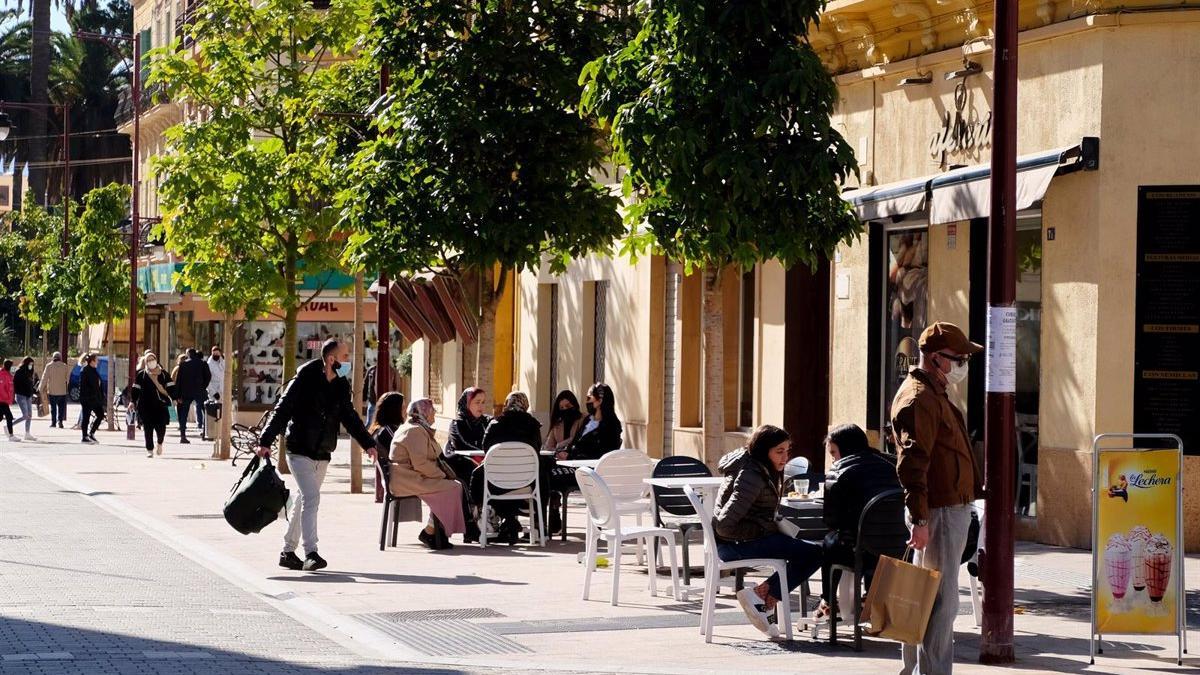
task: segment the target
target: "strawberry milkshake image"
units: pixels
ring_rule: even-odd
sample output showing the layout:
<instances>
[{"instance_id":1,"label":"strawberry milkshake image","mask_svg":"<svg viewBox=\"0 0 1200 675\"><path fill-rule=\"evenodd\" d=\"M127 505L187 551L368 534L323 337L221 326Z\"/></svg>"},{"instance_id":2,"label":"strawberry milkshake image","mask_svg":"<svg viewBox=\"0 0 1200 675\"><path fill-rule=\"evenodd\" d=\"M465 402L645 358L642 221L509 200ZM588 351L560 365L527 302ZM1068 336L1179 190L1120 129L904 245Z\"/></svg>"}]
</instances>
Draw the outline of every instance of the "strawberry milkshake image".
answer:
<instances>
[{"instance_id":1,"label":"strawberry milkshake image","mask_svg":"<svg viewBox=\"0 0 1200 675\"><path fill-rule=\"evenodd\" d=\"M1169 581L1172 562L1172 548L1170 543L1164 535L1160 534L1153 537L1146 546L1145 557L1147 592L1151 601L1156 603L1161 602L1165 594Z\"/></svg>"},{"instance_id":2,"label":"strawberry milkshake image","mask_svg":"<svg viewBox=\"0 0 1200 675\"><path fill-rule=\"evenodd\" d=\"M1132 570L1132 549L1127 539L1119 533L1110 537L1105 548L1104 557L1108 582L1112 592L1113 598L1118 600L1124 598L1129 584Z\"/></svg>"},{"instance_id":3,"label":"strawberry milkshake image","mask_svg":"<svg viewBox=\"0 0 1200 675\"><path fill-rule=\"evenodd\" d=\"M1146 583L1145 550L1152 537L1150 530L1142 525L1132 528L1128 537L1128 541L1132 549L1132 584L1134 592L1144 590Z\"/></svg>"}]
</instances>

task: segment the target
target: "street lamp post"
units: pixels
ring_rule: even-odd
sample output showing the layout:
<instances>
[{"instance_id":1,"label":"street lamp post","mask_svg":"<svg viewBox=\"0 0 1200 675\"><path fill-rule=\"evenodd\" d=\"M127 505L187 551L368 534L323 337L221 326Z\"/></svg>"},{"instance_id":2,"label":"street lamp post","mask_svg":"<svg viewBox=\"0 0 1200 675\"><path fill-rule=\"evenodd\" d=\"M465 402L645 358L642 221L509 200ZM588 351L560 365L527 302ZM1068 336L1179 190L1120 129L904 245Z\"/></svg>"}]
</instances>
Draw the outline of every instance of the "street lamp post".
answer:
<instances>
[{"instance_id":1,"label":"street lamp post","mask_svg":"<svg viewBox=\"0 0 1200 675\"><path fill-rule=\"evenodd\" d=\"M0 101L0 111L6 108L35 110L52 109L60 110L62 115L61 136L63 159L63 184L61 197L64 213L64 221L61 242L61 255L65 258L69 252L71 182L70 157L70 104L12 103ZM68 348L68 318L64 312L60 322L59 350L66 360ZM15 127L6 113L0 116L0 142L6 139Z\"/></svg>"}]
</instances>

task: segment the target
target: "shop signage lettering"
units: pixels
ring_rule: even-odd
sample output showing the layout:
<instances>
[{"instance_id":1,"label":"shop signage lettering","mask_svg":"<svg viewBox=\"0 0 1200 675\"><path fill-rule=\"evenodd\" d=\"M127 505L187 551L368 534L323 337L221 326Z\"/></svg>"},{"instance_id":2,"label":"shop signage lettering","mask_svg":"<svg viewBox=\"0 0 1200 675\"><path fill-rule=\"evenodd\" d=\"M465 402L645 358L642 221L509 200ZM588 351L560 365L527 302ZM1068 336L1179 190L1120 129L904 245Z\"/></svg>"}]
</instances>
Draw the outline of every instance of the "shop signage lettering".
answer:
<instances>
[{"instance_id":1,"label":"shop signage lettering","mask_svg":"<svg viewBox=\"0 0 1200 675\"><path fill-rule=\"evenodd\" d=\"M311 301L313 302L303 303L300 307L300 311L335 313L338 311L338 304L330 301Z\"/></svg>"},{"instance_id":2,"label":"shop signage lettering","mask_svg":"<svg viewBox=\"0 0 1200 675\"><path fill-rule=\"evenodd\" d=\"M990 146L992 122L992 111L987 112L982 118L973 110L967 111L967 101L968 95L965 82L958 84L955 89L954 100L955 109L953 113L948 110L943 115L941 127L932 137L929 146L931 157L938 158L945 155L982 149Z\"/></svg>"},{"instance_id":3,"label":"shop signage lettering","mask_svg":"<svg viewBox=\"0 0 1200 675\"><path fill-rule=\"evenodd\" d=\"M1171 485L1172 481L1171 477L1162 477L1155 475L1157 471L1151 470L1148 475L1140 473L1129 476L1128 481L1132 487L1143 488L1147 488L1159 486L1167 486Z\"/></svg>"}]
</instances>

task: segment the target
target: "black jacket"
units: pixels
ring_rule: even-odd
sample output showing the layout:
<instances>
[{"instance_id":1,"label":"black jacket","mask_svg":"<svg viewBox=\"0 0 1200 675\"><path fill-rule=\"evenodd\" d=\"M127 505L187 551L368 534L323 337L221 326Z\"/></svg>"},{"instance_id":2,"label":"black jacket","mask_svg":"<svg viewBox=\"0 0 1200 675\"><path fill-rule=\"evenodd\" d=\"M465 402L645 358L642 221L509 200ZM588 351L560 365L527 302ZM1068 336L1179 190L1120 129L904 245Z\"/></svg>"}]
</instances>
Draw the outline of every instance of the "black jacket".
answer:
<instances>
[{"instance_id":1,"label":"black jacket","mask_svg":"<svg viewBox=\"0 0 1200 675\"><path fill-rule=\"evenodd\" d=\"M139 417L145 420L161 420L169 417L171 379L165 368L160 368L157 378L160 385L164 391L168 392L165 397L160 393L154 383L154 377L144 369L137 371L131 395L136 407Z\"/></svg>"},{"instance_id":2,"label":"black jacket","mask_svg":"<svg viewBox=\"0 0 1200 675\"><path fill-rule=\"evenodd\" d=\"M475 418L470 415L467 404L467 395L465 391L460 397L457 404L457 418L451 421L446 448L447 454L457 451L486 450L483 444L483 437L491 418L485 414Z\"/></svg>"},{"instance_id":3,"label":"black jacket","mask_svg":"<svg viewBox=\"0 0 1200 675\"><path fill-rule=\"evenodd\" d=\"M14 372L13 381L14 394L18 396L32 397L37 390L37 377L34 371L30 368L21 367Z\"/></svg>"},{"instance_id":4,"label":"black jacket","mask_svg":"<svg viewBox=\"0 0 1200 675\"><path fill-rule=\"evenodd\" d=\"M621 448L622 442L622 424L616 417L606 416L599 423L596 429L590 433L585 433L588 421L587 417L579 427L575 437L568 451L570 460L598 459L608 452Z\"/></svg>"},{"instance_id":5,"label":"black jacket","mask_svg":"<svg viewBox=\"0 0 1200 675\"><path fill-rule=\"evenodd\" d=\"M526 411L511 410L504 412L492 420L487 427L482 441L483 449L486 450L497 444L507 442L518 442L527 444L537 450L541 447L541 423Z\"/></svg>"},{"instance_id":6,"label":"black jacket","mask_svg":"<svg viewBox=\"0 0 1200 675\"><path fill-rule=\"evenodd\" d=\"M287 453L307 457L318 461L329 460L338 440L339 424L365 449L375 448L376 444L353 407L349 381L340 375L331 380L326 379L323 362L318 358L303 365L285 387L281 398L275 405L270 421L259 439L259 445L269 447L286 427Z\"/></svg>"},{"instance_id":7,"label":"black jacket","mask_svg":"<svg viewBox=\"0 0 1200 675\"><path fill-rule=\"evenodd\" d=\"M779 532L775 517L780 498L780 483L761 463L753 459L746 449L737 449L723 456L717 466L725 477L719 492L713 518L713 525L719 540L738 542L755 540Z\"/></svg>"},{"instance_id":8,"label":"black jacket","mask_svg":"<svg viewBox=\"0 0 1200 675\"><path fill-rule=\"evenodd\" d=\"M105 397L103 389L103 384L97 368L85 364L80 373L79 384L79 399L81 404L93 409L103 409L105 405Z\"/></svg>"},{"instance_id":9,"label":"black jacket","mask_svg":"<svg viewBox=\"0 0 1200 675\"><path fill-rule=\"evenodd\" d=\"M179 366L176 382L176 396L185 401L207 398L207 388L211 378L211 370L201 357L191 357Z\"/></svg>"},{"instance_id":10,"label":"black jacket","mask_svg":"<svg viewBox=\"0 0 1200 675\"><path fill-rule=\"evenodd\" d=\"M824 492L824 520L831 530L837 532L839 543L854 546L857 536L859 519L866 505L873 497L886 491L900 487L895 464L873 449L846 455L834 463L827 474Z\"/></svg>"}]
</instances>

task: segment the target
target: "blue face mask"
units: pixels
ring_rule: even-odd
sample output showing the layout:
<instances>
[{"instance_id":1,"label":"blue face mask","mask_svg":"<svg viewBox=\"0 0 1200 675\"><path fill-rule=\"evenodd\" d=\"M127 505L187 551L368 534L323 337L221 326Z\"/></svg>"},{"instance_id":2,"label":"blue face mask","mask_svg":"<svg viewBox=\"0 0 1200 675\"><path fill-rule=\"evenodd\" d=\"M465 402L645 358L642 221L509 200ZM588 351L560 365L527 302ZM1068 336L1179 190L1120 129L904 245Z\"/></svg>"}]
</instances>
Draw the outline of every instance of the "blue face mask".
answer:
<instances>
[{"instance_id":1,"label":"blue face mask","mask_svg":"<svg viewBox=\"0 0 1200 675\"><path fill-rule=\"evenodd\" d=\"M336 362L336 365L334 369L338 375L343 376L349 376L351 369L351 365L347 363Z\"/></svg>"}]
</instances>

